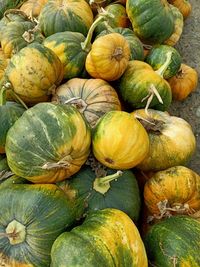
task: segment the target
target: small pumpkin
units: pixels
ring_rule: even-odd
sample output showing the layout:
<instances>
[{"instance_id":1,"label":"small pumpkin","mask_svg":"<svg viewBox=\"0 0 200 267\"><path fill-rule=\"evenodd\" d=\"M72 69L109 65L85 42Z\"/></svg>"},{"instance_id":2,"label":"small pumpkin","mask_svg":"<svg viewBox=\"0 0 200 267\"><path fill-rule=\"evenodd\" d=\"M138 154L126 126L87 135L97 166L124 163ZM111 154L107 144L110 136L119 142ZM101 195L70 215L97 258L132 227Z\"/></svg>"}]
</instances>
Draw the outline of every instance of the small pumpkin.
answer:
<instances>
[{"instance_id":1,"label":"small pumpkin","mask_svg":"<svg viewBox=\"0 0 200 267\"><path fill-rule=\"evenodd\" d=\"M74 107L59 104L47 103L40 103L29 109L20 117L9 131L7 135L6 144L6 151L8 164L13 173L35 183L51 183L63 180L69 177L79 170L87 158L90 151L90 131L83 118L79 112Z\"/></svg>"},{"instance_id":2,"label":"small pumpkin","mask_svg":"<svg viewBox=\"0 0 200 267\"><path fill-rule=\"evenodd\" d=\"M190 214L194 213L200 209L200 176L196 173L188 168L181 166L175 166L162 171L156 172L146 183L144 189L144 199L150 213L157 217L161 218L165 216L176 214Z\"/></svg>"},{"instance_id":3,"label":"small pumpkin","mask_svg":"<svg viewBox=\"0 0 200 267\"><path fill-rule=\"evenodd\" d=\"M199 266L200 258L200 244L199 240L200 234L200 222L197 220L185 215L180 216L173 216L162 221L152 226L148 232L144 240L145 245L150 265L151 266L160 266L164 267L179 266L192 266L196 267Z\"/></svg>"},{"instance_id":4,"label":"small pumpkin","mask_svg":"<svg viewBox=\"0 0 200 267\"><path fill-rule=\"evenodd\" d=\"M23 3L23 4L20 8L20 10L27 14L27 16L34 17L38 17L41 11L44 6L48 1L49 0L27 0L27 1Z\"/></svg>"},{"instance_id":5,"label":"small pumpkin","mask_svg":"<svg viewBox=\"0 0 200 267\"><path fill-rule=\"evenodd\" d=\"M87 71L92 77L97 78L103 79L107 81L113 81L119 79L127 68L130 56L130 50L129 45L127 41L121 34L115 33L111 33L104 36L102 36L95 40L90 51L87 56L85 66Z\"/></svg>"},{"instance_id":6,"label":"small pumpkin","mask_svg":"<svg viewBox=\"0 0 200 267\"><path fill-rule=\"evenodd\" d=\"M138 164L147 156L149 149L149 143L148 136L145 130L139 121L130 114L126 112L122 111L110 111L103 116L98 122L94 130L92 139L93 151L94 155L97 159L99 161L106 166L113 169L129 169L134 167Z\"/></svg>"},{"instance_id":7,"label":"small pumpkin","mask_svg":"<svg viewBox=\"0 0 200 267\"><path fill-rule=\"evenodd\" d=\"M87 217L83 224L74 228L70 232L66 232L60 235L56 240L53 245L51 253L52 262L51 263L52 267L62 266L64 267L71 266L94 267L92 266L111 267L118 266L129 267L131 266L144 267L148 266L145 249L141 238L137 228L128 216L123 212L116 209L105 209L103 210L97 211Z\"/></svg>"},{"instance_id":8,"label":"small pumpkin","mask_svg":"<svg viewBox=\"0 0 200 267\"><path fill-rule=\"evenodd\" d=\"M147 114L144 109L140 110L136 110L133 114L134 117L139 119L142 124L145 128L148 133L149 138L150 142L150 147L148 155L145 158L137 167L144 171L158 171L162 170L179 165L185 165L189 161L191 157L194 153L196 148L196 140L191 127L184 119L178 117L172 116L165 112L162 112L157 110L149 109Z\"/></svg>"},{"instance_id":9,"label":"small pumpkin","mask_svg":"<svg viewBox=\"0 0 200 267\"><path fill-rule=\"evenodd\" d=\"M86 36L87 33L93 21L93 14L91 9L88 3L84 0L49 0L45 5L42 10L39 16L39 26L42 32L46 37L58 32L71 31L75 32L79 32Z\"/></svg>"},{"instance_id":10,"label":"small pumpkin","mask_svg":"<svg viewBox=\"0 0 200 267\"><path fill-rule=\"evenodd\" d=\"M182 14L185 20L190 14L192 9L191 2L190 4L189 0L168 0L169 4L170 3L179 9Z\"/></svg>"},{"instance_id":11,"label":"small pumpkin","mask_svg":"<svg viewBox=\"0 0 200 267\"><path fill-rule=\"evenodd\" d=\"M190 94L197 88L198 80L198 76L197 71L193 68L185 64L181 64L181 66L177 74L173 77L168 80L169 83L171 87L173 99L181 101L185 100L188 96Z\"/></svg>"},{"instance_id":12,"label":"small pumpkin","mask_svg":"<svg viewBox=\"0 0 200 267\"><path fill-rule=\"evenodd\" d=\"M182 59L178 51L174 48L170 46L166 45L156 45L158 46L154 46L149 52L145 60L148 64L152 66L152 67L155 71L157 70L166 62L167 58L167 53L171 52L171 57L170 61L166 70L164 71L163 76L166 79L168 79L176 75L179 70L181 65Z\"/></svg>"},{"instance_id":13,"label":"small pumpkin","mask_svg":"<svg viewBox=\"0 0 200 267\"><path fill-rule=\"evenodd\" d=\"M117 94L113 87L105 81L101 79L88 79L74 78L63 84L57 88L55 93L52 99L53 102L64 104L69 104L76 107L83 115L92 128L94 127L99 119L106 113L113 110L121 110L121 105Z\"/></svg>"}]
</instances>

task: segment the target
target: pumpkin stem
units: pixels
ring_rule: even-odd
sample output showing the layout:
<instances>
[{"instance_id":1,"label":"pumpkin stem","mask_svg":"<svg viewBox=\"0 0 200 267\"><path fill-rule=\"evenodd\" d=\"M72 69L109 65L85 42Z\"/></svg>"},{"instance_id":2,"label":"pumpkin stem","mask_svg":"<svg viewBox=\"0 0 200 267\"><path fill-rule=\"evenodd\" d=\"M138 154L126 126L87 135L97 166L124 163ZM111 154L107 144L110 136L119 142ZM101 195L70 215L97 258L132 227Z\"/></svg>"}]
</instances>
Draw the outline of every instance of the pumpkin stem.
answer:
<instances>
[{"instance_id":1,"label":"pumpkin stem","mask_svg":"<svg viewBox=\"0 0 200 267\"><path fill-rule=\"evenodd\" d=\"M12 21L8 16L10 14L15 14L19 15L25 19L25 20L30 21L29 17L26 15L26 13L18 9L9 9L5 11L4 16L9 22L13 22ZM25 3L26 0L24 0Z\"/></svg>"},{"instance_id":2,"label":"pumpkin stem","mask_svg":"<svg viewBox=\"0 0 200 267\"><path fill-rule=\"evenodd\" d=\"M11 89L10 88L9 93L11 93L11 95L24 107L27 111L28 109L28 107L27 106L21 98Z\"/></svg>"},{"instance_id":3,"label":"pumpkin stem","mask_svg":"<svg viewBox=\"0 0 200 267\"><path fill-rule=\"evenodd\" d=\"M102 194L104 194L109 190L110 186L110 182L114 180L120 178L118 177L122 176L123 172L119 170L115 173L111 175L106 176L102 178L96 178L94 181L93 185L93 189L94 189L98 192Z\"/></svg>"},{"instance_id":4,"label":"pumpkin stem","mask_svg":"<svg viewBox=\"0 0 200 267\"><path fill-rule=\"evenodd\" d=\"M71 98L65 101L64 103L66 104L70 104L79 110L80 113L83 113L86 109L88 105L87 104L84 100L79 97L75 97Z\"/></svg>"},{"instance_id":5,"label":"pumpkin stem","mask_svg":"<svg viewBox=\"0 0 200 267\"><path fill-rule=\"evenodd\" d=\"M6 229L6 233L5 234L8 238L10 242L11 245L15 245L24 242L26 235L26 227L22 224L19 222L15 220L12 220L8 225Z\"/></svg>"},{"instance_id":6,"label":"pumpkin stem","mask_svg":"<svg viewBox=\"0 0 200 267\"><path fill-rule=\"evenodd\" d=\"M0 92L0 106L2 106L6 104L6 94L7 88L4 86L2 86L2 88Z\"/></svg>"},{"instance_id":7,"label":"pumpkin stem","mask_svg":"<svg viewBox=\"0 0 200 267\"><path fill-rule=\"evenodd\" d=\"M68 169L70 166L71 160L72 162L72 157L70 155L66 155L66 156L62 158L62 159L57 162L46 162L41 168L45 170L58 169L65 168L63 169Z\"/></svg>"},{"instance_id":8,"label":"pumpkin stem","mask_svg":"<svg viewBox=\"0 0 200 267\"><path fill-rule=\"evenodd\" d=\"M167 52L166 56L166 60L164 64L156 71L155 72L161 76L163 79L164 73L168 67L171 62L172 52L173 51L168 51L170 52Z\"/></svg>"},{"instance_id":9,"label":"pumpkin stem","mask_svg":"<svg viewBox=\"0 0 200 267\"><path fill-rule=\"evenodd\" d=\"M84 42L81 43L81 46L84 51L89 52L91 48L91 42L93 33L97 25L102 21L107 20L105 19L112 17L113 19L113 14L111 14L103 9L104 8L101 8L101 12L99 17L94 21L89 30L86 38Z\"/></svg>"}]
</instances>

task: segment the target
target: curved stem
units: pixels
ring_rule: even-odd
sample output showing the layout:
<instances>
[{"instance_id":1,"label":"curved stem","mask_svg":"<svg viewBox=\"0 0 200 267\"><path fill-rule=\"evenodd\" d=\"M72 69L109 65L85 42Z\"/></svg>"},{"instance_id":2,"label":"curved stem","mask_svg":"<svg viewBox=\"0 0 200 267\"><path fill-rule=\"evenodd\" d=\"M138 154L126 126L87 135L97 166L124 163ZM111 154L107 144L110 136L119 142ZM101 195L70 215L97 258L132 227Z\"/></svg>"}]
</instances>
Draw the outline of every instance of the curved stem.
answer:
<instances>
[{"instance_id":1,"label":"curved stem","mask_svg":"<svg viewBox=\"0 0 200 267\"><path fill-rule=\"evenodd\" d=\"M14 98L27 110L28 110L28 107L27 106L21 98L11 89L9 91Z\"/></svg>"},{"instance_id":2,"label":"curved stem","mask_svg":"<svg viewBox=\"0 0 200 267\"><path fill-rule=\"evenodd\" d=\"M166 56L166 60L164 64L156 71L155 72L161 76L163 79L164 73L168 67L171 61L172 53L172 51L169 52L167 52Z\"/></svg>"},{"instance_id":3,"label":"curved stem","mask_svg":"<svg viewBox=\"0 0 200 267\"><path fill-rule=\"evenodd\" d=\"M17 14L23 17L24 18L26 19L24 20L30 21L29 17L22 11L17 9L9 9L5 11L4 15L9 22L13 21L7 16L10 14Z\"/></svg>"},{"instance_id":4,"label":"curved stem","mask_svg":"<svg viewBox=\"0 0 200 267\"><path fill-rule=\"evenodd\" d=\"M2 88L0 92L0 106L2 106L6 104L6 94L7 88L4 86L2 86Z\"/></svg>"}]
</instances>

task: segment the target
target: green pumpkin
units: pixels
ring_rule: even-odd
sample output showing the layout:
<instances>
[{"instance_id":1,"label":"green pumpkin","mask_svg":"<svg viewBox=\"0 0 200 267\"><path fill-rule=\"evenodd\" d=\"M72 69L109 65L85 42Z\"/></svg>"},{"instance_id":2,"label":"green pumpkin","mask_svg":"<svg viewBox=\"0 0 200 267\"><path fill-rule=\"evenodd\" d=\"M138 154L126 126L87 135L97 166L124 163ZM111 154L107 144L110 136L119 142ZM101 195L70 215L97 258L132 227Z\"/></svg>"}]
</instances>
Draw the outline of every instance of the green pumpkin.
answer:
<instances>
[{"instance_id":1,"label":"green pumpkin","mask_svg":"<svg viewBox=\"0 0 200 267\"><path fill-rule=\"evenodd\" d=\"M188 216L182 216L173 216L158 223L152 226L145 239L145 243L146 249L150 263L150 266L166 267L179 266L185 266L198 267L200 263L200 223L199 221Z\"/></svg>"},{"instance_id":2,"label":"green pumpkin","mask_svg":"<svg viewBox=\"0 0 200 267\"><path fill-rule=\"evenodd\" d=\"M96 173L90 166L84 166L79 172L74 175L68 180L63 181L59 183L59 187L63 189L67 195L74 195L75 199L81 199L85 204L85 214L96 210L108 208L115 208L124 211L132 220L137 221L139 217L141 203L139 190L136 178L135 177L131 170L119 171L117 172L113 170L109 169L104 170L104 175L99 177L97 174L101 172L98 168Z\"/></svg>"},{"instance_id":3,"label":"green pumpkin","mask_svg":"<svg viewBox=\"0 0 200 267\"><path fill-rule=\"evenodd\" d=\"M114 32L121 34L128 42L129 44L131 54L130 55L130 60L141 60L141 62L144 58L144 54L143 45L141 41L139 39L134 33L131 29L119 27L115 28L110 28L101 32L97 37L97 38L104 35Z\"/></svg>"},{"instance_id":4,"label":"green pumpkin","mask_svg":"<svg viewBox=\"0 0 200 267\"><path fill-rule=\"evenodd\" d=\"M51 263L51 267L56 267L60 266L65 267L92 267L96 266L101 267L114 267L119 266L128 267L132 266L143 267L148 267L146 254L142 240L136 227L129 217L123 212L116 209L104 209L93 213L88 216L82 225L74 228L70 232L66 232L62 234L57 238L52 247L51 256L52 261Z\"/></svg>"},{"instance_id":5,"label":"green pumpkin","mask_svg":"<svg viewBox=\"0 0 200 267\"><path fill-rule=\"evenodd\" d=\"M77 172L86 160L90 151L90 141L91 143L90 130L79 112L73 107L65 105L48 103L40 103L29 109L19 119L8 132L6 143L6 152L9 166L13 173L17 175L25 178L35 183L51 183L63 180Z\"/></svg>"},{"instance_id":6,"label":"green pumpkin","mask_svg":"<svg viewBox=\"0 0 200 267\"><path fill-rule=\"evenodd\" d=\"M5 187L4 188L17 184L28 184L32 183L30 182L26 179L12 174L14 173L10 172L10 176L5 178L3 181L0 181L0 188L1 188Z\"/></svg>"},{"instance_id":7,"label":"green pumpkin","mask_svg":"<svg viewBox=\"0 0 200 267\"><path fill-rule=\"evenodd\" d=\"M172 54L170 62L167 68L163 74L163 78L168 79L176 75L178 72L181 66L182 60L180 55L178 51L174 48L170 46L166 45L156 45L158 46L154 46L149 52L145 60L148 64L152 66L152 67L155 71L157 70L165 63L166 59L166 54L169 52L173 53Z\"/></svg>"},{"instance_id":8,"label":"green pumpkin","mask_svg":"<svg viewBox=\"0 0 200 267\"><path fill-rule=\"evenodd\" d=\"M93 14L91 8L85 0L49 0L45 5L41 12L39 16L39 27L46 37L58 32L70 31L75 32L79 32L86 35L93 21Z\"/></svg>"},{"instance_id":9,"label":"green pumpkin","mask_svg":"<svg viewBox=\"0 0 200 267\"><path fill-rule=\"evenodd\" d=\"M174 17L170 7L167 0L127 0L126 4L126 8L127 14L132 24L134 31L138 37L147 43L156 44L160 44L162 43L171 36L174 30Z\"/></svg>"},{"instance_id":10,"label":"green pumpkin","mask_svg":"<svg viewBox=\"0 0 200 267\"><path fill-rule=\"evenodd\" d=\"M14 9L14 8L16 9L20 7L26 0L11 0L13 1L7 0L0 0L0 20L3 16L5 11L9 9Z\"/></svg>"},{"instance_id":11,"label":"green pumpkin","mask_svg":"<svg viewBox=\"0 0 200 267\"><path fill-rule=\"evenodd\" d=\"M75 203L72 203L56 185L38 185L14 184L14 185L0 188L0 247L1 263L7 266L35 266L46 267L50 265L50 253L53 242L65 229L75 221L79 212Z\"/></svg>"}]
</instances>

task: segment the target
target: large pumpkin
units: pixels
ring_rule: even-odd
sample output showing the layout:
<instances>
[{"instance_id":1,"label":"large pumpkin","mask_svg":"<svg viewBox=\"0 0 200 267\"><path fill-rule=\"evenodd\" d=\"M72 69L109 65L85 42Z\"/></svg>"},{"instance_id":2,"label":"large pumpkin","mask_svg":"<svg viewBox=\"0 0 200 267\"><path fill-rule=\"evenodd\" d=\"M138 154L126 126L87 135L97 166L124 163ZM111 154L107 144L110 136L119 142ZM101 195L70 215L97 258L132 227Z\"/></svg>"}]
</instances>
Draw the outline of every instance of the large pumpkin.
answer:
<instances>
[{"instance_id":1,"label":"large pumpkin","mask_svg":"<svg viewBox=\"0 0 200 267\"><path fill-rule=\"evenodd\" d=\"M93 146L93 152L96 158L103 164L108 167L115 169L128 169L132 168L138 164L147 156L149 149L149 141L147 133L139 121L130 114L126 112L122 111L110 111L101 118L98 122L93 132L93 136L92 140Z\"/></svg>"},{"instance_id":2,"label":"large pumpkin","mask_svg":"<svg viewBox=\"0 0 200 267\"><path fill-rule=\"evenodd\" d=\"M187 168L182 166L177 166L155 173L146 183L144 189L144 199L147 206L151 214L161 218L164 216L168 216L171 214L190 214L194 213L200 209L200 177L198 174Z\"/></svg>"},{"instance_id":3,"label":"large pumpkin","mask_svg":"<svg viewBox=\"0 0 200 267\"><path fill-rule=\"evenodd\" d=\"M152 226L145 239L145 245L150 265L151 266L159 266L166 267L179 266L198 267L200 262L200 222L195 219L183 215L181 216L173 216L158 223Z\"/></svg>"},{"instance_id":4,"label":"large pumpkin","mask_svg":"<svg viewBox=\"0 0 200 267\"><path fill-rule=\"evenodd\" d=\"M70 31L83 33L81 34L86 35L93 21L93 14L91 8L85 0L49 0L45 5L42 10L39 16L39 25L42 31L46 37L58 32Z\"/></svg>"},{"instance_id":5,"label":"large pumpkin","mask_svg":"<svg viewBox=\"0 0 200 267\"><path fill-rule=\"evenodd\" d=\"M82 225L74 228L71 232L66 232L60 235L53 244L51 255L52 261L51 266L54 267L60 266L65 267L70 266L76 267L80 266L85 267L92 267L96 266L103 267L111 267L118 266L129 267L131 266L144 267L148 266L146 254L142 240L136 227L129 217L121 211L114 209L103 209L105 210L97 211L89 216L88 216Z\"/></svg>"},{"instance_id":6,"label":"large pumpkin","mask_svg":"<svg viewBox=\"0 0 200 267\"><path fill-rule=\"evenodd\" d=\"M150 142L150 147L148 155L145 158L137 167L144 171L155 171L164 170L171 167L179 165L185 165L189 160L195 151L196 147L196 141L190 125L186 121L179 117L171 116L167 113L159 111L153 110L153 109L148 111L148 115L143 109L134 112L133 115L138 118L145 128L147 130Z\"/></svg>"},{"instance_id":7,"label":"large pumpkin","mask_svg":"<svg viewBox=\"0 0 200 267\"><path fill-rule=\"evenodd\" d=\"M48 1L49 0L26 0L28 1L24 2L20 9L22 11L28 15L26 16L37 17L38 17L41 11L44 6Z\"/></svg>"},{"instance_id":8,"label":"large pumpkin","mask_svg":"<svg viewBox=\"0 0 200 267\"><path fill-rule=\"evenodd\" d=\"M138 1L132 0L127 0L126 4L126 8L127 14L132 24L134 31L139 38L148 43L159 44L163 43L167 39L170 37L174 30L174 19L173 14L167 1L168 0L136 0Z\"/></svg>"},{"instance_id":9,"label":"large pumpkin","mask_svg":"<svg viewBox=\"0 0 200 267\"><path fill-rule=\"evenodd\" d=\"M53 242L66 228L76 221L79 211L75 203L72 203L60 189L55 185L40 185L12 184L14 185L0 187L0 258L1 266L10 266L21 267L36 266L45 267L50 265L50 253Z\"/></svg>"},{"instance_id":10,"label":"large pumpkin","mask_svg":"<svg viewBox=\"0 0 200 267\"><path fill-rule=\"evenodd\" d=\"M12 90L21 98L27 103L36 103L48 100L52 92L58 84L59 85L63 78L63 68L62 64L57 56L49 49L38 43L34 43L22 49L15 55L11 59L6 69L4 74L5 78L4 84L7 88Z\"/></svg>"},{"instance_id":11,"label":"large pumpkin","mask_svg":"<svg viewBox=\"0 0 200 267\"><path fill-rule=\"evenodd\" d=\"M26 111L18 120L8 132L6 142L6 153L9 166L13 172L17 175L25 178L36 183L52 183L67 178L79 170L81 166L86 160L89 153L90 145L90 131L80 113L74 108L70 106L48 103L40 103Z\"/></svg>"},{"instance_id":12,"label":"large pumpkin","mask_svg":"<svg viewBox=\"0 0 200 267\"><path fill-rule=\"evenodd\" d=\"M121 105L117 94L113 87L105 81L101 79L85 79L75 78L68 81L67 83L63 84L57 88L55 93L52 99L53 102L64 104L69 104L75 106L83 115L86 119L90 126L94 127L100 117L102 117L106 113L113 110L121 110Z\"/></svg>"}]
</instances>

